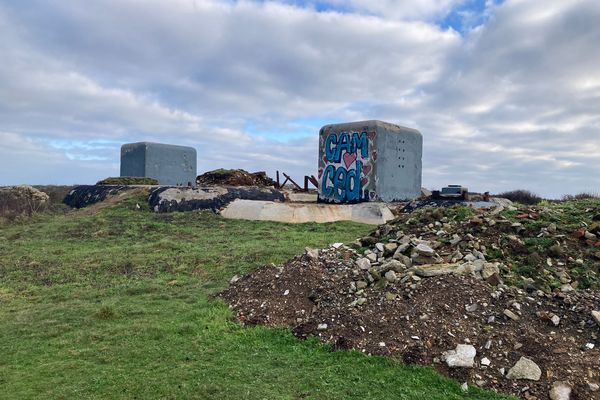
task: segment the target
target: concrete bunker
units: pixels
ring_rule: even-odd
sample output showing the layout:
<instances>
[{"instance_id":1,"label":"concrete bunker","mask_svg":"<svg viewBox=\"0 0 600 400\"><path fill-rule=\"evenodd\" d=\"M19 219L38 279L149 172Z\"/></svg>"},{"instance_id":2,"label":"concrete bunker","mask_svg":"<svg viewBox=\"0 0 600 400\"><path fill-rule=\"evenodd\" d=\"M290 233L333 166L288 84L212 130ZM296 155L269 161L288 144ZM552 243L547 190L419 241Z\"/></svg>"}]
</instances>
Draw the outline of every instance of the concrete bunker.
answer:
<instances>
[{"instance_id":1,"label":"concrete bunker","mask_svg":"<svg viewBox=\"0 0 600 400\"><path fill-rule=\"evenodd\" d=\"M329 125L320 128L319 139L318 198L320 202L337 203L353 203L371 201L391 202L417 198L421 193L422 167L422 151L423 139L419 131L380 121L373 120Z\"/></svg>"},{"instance_id":2,"label":"concrete bunker","mask_svg":"<svg viewBox=\"0 0 600 400\"><path fill-rule=\"evenodd\" d=\"M157 179L160 185L183 186L191 185L195 187L197 166L197 157L196 150L190 147L148 142L122 144L121 151L120 176L147 177Z\"/></svg>"}]
</instances>

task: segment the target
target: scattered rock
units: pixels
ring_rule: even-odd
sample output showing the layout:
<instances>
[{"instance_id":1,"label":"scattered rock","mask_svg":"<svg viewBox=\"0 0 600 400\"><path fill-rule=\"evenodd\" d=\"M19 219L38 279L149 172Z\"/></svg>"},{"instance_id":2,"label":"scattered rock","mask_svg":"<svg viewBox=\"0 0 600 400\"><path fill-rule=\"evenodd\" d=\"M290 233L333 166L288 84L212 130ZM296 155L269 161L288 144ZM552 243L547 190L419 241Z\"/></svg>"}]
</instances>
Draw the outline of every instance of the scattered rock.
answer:
<instances>
[{"instance_id":1,"label":"scattered rock","mask_svg":"<svg viewBox=\"0 0 600 400\"><path fill-rule=\"evenodd\" d=\"M356 263L358 267L362 270L367 270L371 268L371 261L367 258L363 257L356 260Z\"/></svg>"},{"instance_id":2,"label":"scattered rock","mask_svg":"<svg viewBox=\"0 0 600 400\"><path fill-rule=\"evenodd\" d=\"M571 395L572 388L564 382L555 382L552 387L550 391L549 396L551 400L569 400Z\"/></svg>"},{"instance_id":3,"label":"scattered rock","mask_svg":"<svg viewBox=\"0 0 600 400\"><path fill-rule=\"evenodd\" d=\"M305 250L306 254L310 259L314 260L318 260L319 256L319 250L310 248L307 247Z\"/></svg>"},{"instance_id":4,"label":"scattered rock","mask_svg":"<svg viewBox=\"0 0 600 400\"><path fill-rule=\"evenodd\" d=\"M394 254L398 247L398 244L396 243L388 243L384 245L384 254L386 255L390 255Z\"/></svg>"},{"instance_id":5,"label":"scattered rock","mask_svg":"<svg viewBox=\"0 0 600 400\"><path fill-rule=\"evenodd\" d=\"M446 362L449 367L454 368L460 367L461 368L472 368L474 364L474 359L476 355L476 350L474 346L466 344L458 344L455 350L450 350L444 353L443 353L442 357Z\"/></svg>"},{"instance_id":6,"label":"scattered rock","mask_svg":"<svg viewBox=\"0 0 600 400\"><path fill-rule=\"evenodd\" d=\"M484 263L481 273L482 277L486 280L490 278L494 275L499 275L500 271L497 263Z\"/></svg>"},{"instance_id":7,"label":"scattered rock","mask_svg":"<svg viewBox=\"0 0 600 400\"><path fill-rule=\"evenodd\" d=\"M541 377L542 372L538 365L530 359L525 357L521 357L513 367L509 370L507 375L507 379L520 380L529 380L538 381Z\"/></svg>"},{"instance_id":8,"label":"scattered rock","mask_svg":"<svg viewBox=\"0 0 600 400\"><path fill-rule=\"evenodd\" d=\"M433 249L429 246L425 244L421 243L416 246L415 249L419 254L426 256L433 256L435 253Z\"/></svg>"},{"instance_id":9,"label":"scattered rock","mask_svg":"<svg viewBox=\"0 0 600 400\"><path fill-rule=\"evenodd\" d=\"M520 320L520 317L510 310L509 309L505 309L503 313L504 315L513 320L516 321Z\"/></svg>"},{"instance_id":10,"label":"scattered rock","mask_svg":"<svg viewBox=\"0 0 600 400\"><path fill-rule=\"evenodd\" d=\"M356 281L356 288L359 290L364 289L368 287L368 283L365 281L360 280L362 281Z\"/></svg>"},{"instance_id":11,"label":"scattered rock","mask_svg":"<svg viewBox=\"0 0 600 400\"><path fill-rule=\"evenodd\" d=\"M324 323L322 323L318 325L317 328L318 331L323 331L328 329L328 324Z\"/></svg>"},{"instance_id":12,"label":"scattered rock","mask_svg":"<svg viewBox=\"0 0 600 400\"><path fill-rule=\"evenodd\" d=\"M596 323L600 326L600 311L595 311L595 310L591 312L592 316Z\"/></svg>"},{"instance_id":13,"label":"scattered rock","mask_svg":"<svg viewBox=\"0 0 600 400\"><path fill-rule=\"evenodd\" d=\"M397 277L395 272L392 270L390 270L385 273L385 278L387 281L392 283L397 281Z\"/></svg>"},{"instance_id":14,"label":"scattered rock","mask_svg":"<svg viewBox=\"0 0 600 400\"><path fill-rule=\"evenodd\" d=\"M458 264L426 264L415 267L414 271L418 276L423 277L432 277L442 275L455 273L460 265Z\"/></svg>"}]
</instances>

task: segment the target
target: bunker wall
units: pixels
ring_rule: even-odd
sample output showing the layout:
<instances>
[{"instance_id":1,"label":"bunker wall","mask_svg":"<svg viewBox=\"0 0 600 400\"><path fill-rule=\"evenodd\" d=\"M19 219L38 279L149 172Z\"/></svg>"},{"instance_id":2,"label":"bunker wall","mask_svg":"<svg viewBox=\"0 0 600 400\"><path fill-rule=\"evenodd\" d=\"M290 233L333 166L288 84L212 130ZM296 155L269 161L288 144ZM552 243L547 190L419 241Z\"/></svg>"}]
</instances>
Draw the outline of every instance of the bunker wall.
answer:
<instances>
[{"instance_id":1,"label":"bunker wall","mask_svg":"<svg viewBox=\"0 0 600 400\"><path fill-rule=\"evenodd\" d=\"M158 180L159 184L163 185L186 186L189 184L195 186L197 164L196 157L196 149L188 147L146 142L141 142L123 145L121 149L121 176L137 176L150 177Z\"/></svg>"}]
</instances>

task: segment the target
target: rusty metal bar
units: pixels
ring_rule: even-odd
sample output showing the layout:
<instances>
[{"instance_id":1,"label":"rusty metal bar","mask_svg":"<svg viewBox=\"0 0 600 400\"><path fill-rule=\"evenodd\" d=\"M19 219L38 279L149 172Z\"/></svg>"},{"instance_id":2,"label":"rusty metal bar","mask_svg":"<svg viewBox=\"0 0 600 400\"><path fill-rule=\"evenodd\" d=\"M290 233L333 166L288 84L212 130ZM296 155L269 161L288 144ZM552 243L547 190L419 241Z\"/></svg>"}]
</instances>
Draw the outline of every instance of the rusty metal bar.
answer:
<instances>
[{"instance_id":1,"label":"rusty metal bar","mask_svg":"<svg viewBox=\"0 0 600 400\"><path fill-rule=\"evenodd\" d=\"M295 182L290 176L285 173L283 173L284 177L286 177L286 183L289 180L298 190L302 190L302 187Z\"/></svg>"}]
</instances>

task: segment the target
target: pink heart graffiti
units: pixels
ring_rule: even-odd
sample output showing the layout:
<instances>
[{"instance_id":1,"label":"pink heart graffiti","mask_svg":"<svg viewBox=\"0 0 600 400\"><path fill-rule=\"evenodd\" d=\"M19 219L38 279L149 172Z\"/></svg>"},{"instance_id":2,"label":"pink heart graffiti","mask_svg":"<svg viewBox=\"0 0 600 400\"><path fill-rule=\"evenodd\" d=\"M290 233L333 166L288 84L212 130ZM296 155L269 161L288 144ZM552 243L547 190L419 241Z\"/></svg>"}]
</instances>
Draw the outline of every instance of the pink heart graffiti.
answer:
<instances>
[{"instance_id":1,"label":"pink heart graffiti","mask_svg":"<svg viewBox=\"0 0 600 400\"><path fill-rule=\"evenodd\" d=\"M366 176L371 172L372 168L372 166L368 165L364 165L362 168L363 174Z\"/></svg>"},{"instance_id":2,"label":"pink heart graffiti","mask_svg":"<svg viewBox=\"0 0 600 400\"><path fill-rule=\"evenodd\" d=\"M374 140L376 136L376 132L374 131L370 132L369 131L368 136L369 140Z\"/></svg>"},{"instance_id":3,"label":"pink heart graffiti","mask_svg":"<svg viewBox=\"0 0 600 400\"><path fill-rule=\"evenodd\" d=\"M369 179L364 177L362 178L361 179L361 183L362 187L365 187L367 184L369 180L367 180Z\"/></svg>"},{"instance_id":4,"label":"pink heart graffiti","mask_svg":"<svg viewBox=\"0 0 600 400\"><path fill-rule=\"evenodd\" d=\"M355 153L345 153L343 156L343 158L346 168L349 168L352 164L357 158L357 154Z\"/></svg>"}]
</instances>

